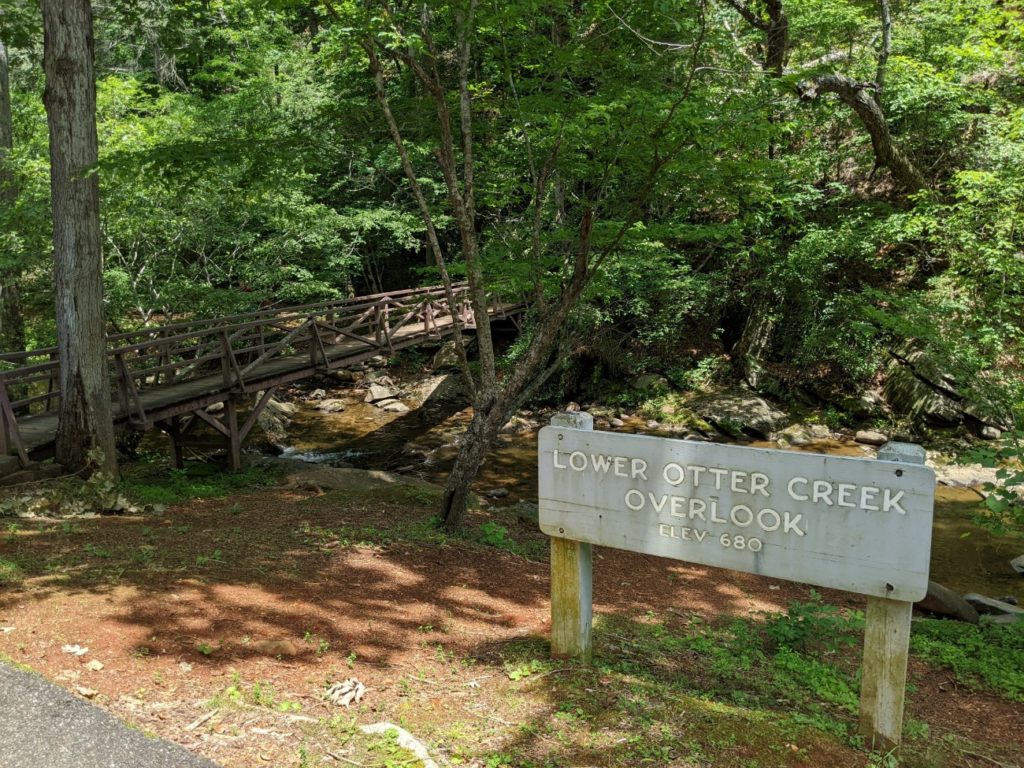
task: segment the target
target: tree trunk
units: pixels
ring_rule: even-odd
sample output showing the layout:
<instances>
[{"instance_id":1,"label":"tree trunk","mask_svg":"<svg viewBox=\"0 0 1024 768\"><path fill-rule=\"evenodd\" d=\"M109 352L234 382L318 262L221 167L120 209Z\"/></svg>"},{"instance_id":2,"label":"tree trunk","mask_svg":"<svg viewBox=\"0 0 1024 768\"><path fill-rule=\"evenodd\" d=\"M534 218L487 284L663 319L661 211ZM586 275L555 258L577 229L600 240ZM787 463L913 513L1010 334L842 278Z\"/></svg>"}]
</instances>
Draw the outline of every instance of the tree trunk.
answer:
<instances>
[{"instance_id":1,"label":"tree trunk","mask_svg":"<svg viewBox=\"0 0 1024 768\"><path fill-rule=\"evenodd\" d=\"M475 408L470 425L462 436L459 450L447 481L442 502L441 515L442 527L451 533L461 529L469 497L471 485L477 476L490 450L494 445L501 429L518 408L520 399L502 390L487 408Z\"/></svg>"},{"instance_id":2,"label":"tree trunk","mask_svg":"<svg viewBox=\"0 0 1024 768\"><path fill-rule=\"evenodd\" d=\"M910 193L915 193L927 187L927 181L909 158L894 144L882 109L872 94L877 88L876 83L862 83L840 74L821 74L800 83L797 88L801 99L815 100L821 92L829 92L837 94L841 101L855 112L870 136L877 165L888 167L896 181Z\"/></svg>"},{"instance_id":3,"label":"tree trunk","mask_svg":"<svg viewBox=\"0 0 1024 768\"><path fill-rule=\"evenodd\" d=\"M103 453L102 469L116 473L116 459L107 368L103 304L102 261L98 179L93 167L98 161L93 64L94 46L90 0L42 0L44 35L45 102L49 127L58 350L60 359L61 398L56 443L57 460L74 471L90 465L89 452L95 448Z\"/></svg>"},{"instance_id":4,"label":"tree trunk","mask_svg":"<svg viewBox=\"0 0 1024 768\"><path fill-rule=\"evenodd\" d=\"M0 353L7 352L23 351L25 347L25 326L21 308L18 282L20 277L19 271L12 265L5 265L0 268ZM13 147L13 123L11 107L7 49L0 39L0 207L10 209L13 205L17 195L13 173L6 165L8 155Z\"/></svg>"}]
</instances>

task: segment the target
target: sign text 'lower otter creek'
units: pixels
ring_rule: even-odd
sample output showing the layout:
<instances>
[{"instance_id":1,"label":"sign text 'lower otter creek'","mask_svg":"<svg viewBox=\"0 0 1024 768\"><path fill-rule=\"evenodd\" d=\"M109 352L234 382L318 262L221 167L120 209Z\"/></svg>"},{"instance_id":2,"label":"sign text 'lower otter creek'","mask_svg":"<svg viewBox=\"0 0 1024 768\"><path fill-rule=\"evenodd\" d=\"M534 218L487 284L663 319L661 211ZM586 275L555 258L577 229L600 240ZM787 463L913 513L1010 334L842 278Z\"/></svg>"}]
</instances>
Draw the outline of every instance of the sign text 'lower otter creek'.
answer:
<instances>
[{"instance_id":1,"label":"sign text 'lower otter creek'","mask_svg":"<svg viewBox=\"0 0 1024 768\"><path fill-rule=\"evenodd\" d=\"M540 527L548 535L898 600L915 601L926 593L935 475L926 467L901 463L552 427L545 427L539 437Z\"/></svg>"}]
</instances>

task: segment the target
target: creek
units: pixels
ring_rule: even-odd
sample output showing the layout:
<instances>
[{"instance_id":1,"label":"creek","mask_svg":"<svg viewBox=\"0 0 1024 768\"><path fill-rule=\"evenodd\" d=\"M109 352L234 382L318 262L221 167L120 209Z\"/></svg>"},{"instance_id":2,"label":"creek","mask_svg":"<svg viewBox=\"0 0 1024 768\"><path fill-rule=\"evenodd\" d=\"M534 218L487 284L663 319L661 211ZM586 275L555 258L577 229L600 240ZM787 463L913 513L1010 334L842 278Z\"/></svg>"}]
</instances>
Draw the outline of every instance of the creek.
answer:
<instances>
[{"instance_id":1,"label":"creek","mask_svg":"<svg viewBox=\"0 0 1024 768\"><path fill-rule=\"evenodd\" d=\"M311 462L394 471L415 476L442 486L457 454L459 437L471 416L456 404L429 415L419 408L403 414L389 413L362 400L362 390L342 390L341 395L346 409L332 414L318 410L314 401L300 401L288 431L288 447L282 456ZM931 561L931 578L961 593L976 592L990 596L1013 595L1024 602L1024 579L1013 571L1008 561L1024 552L1023 540L996 536L971 521L981 496L970 488L937 485ZM515 421L516 429L500 435L499 443L486 462L474 488L480 495L500 497L488 499L488 503L498 505L537 501L537 427L547 421L547 415L525 412ZM817 440L795 450L849 456L865 456L865 447L850 440ZM628 418L619 431L664 435L638 418ZM774 442L751 442L752 447L779 448Z\"/></svg>"}]
</instances>

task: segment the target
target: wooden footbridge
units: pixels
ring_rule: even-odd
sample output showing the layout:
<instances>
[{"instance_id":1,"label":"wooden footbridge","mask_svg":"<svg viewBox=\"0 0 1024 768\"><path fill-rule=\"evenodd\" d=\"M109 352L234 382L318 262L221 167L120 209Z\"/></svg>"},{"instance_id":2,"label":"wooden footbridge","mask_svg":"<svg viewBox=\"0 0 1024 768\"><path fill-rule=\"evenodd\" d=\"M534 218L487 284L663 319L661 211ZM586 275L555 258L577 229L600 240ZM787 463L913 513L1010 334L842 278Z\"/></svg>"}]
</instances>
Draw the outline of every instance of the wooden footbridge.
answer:
<instances>
[{"instance_id":1,"label":"wooden footbridge","mask_svg":"<svg viewBox=\"0 0 1024 768\"><path fill-rule=\"evenodd\" d=\"M173 464L180 467L184 440L195 427L204 423L223 436L233 469L241 464L241 445L279 386L355 365L378 356L475 327L466 285L453 286L453 304L448 301L444 287L418 288L354 298L153 327L108 336L108 355L115 426L120 430L162 430L171 437ZM14 453L25 467L54 445L60 396L58 355L55 347L0 355L0 458ZM491 300L490 318L508 318L517 324L524 304ZM245 418L239 423L240 405Z\"/></svg>"}]
</instances>

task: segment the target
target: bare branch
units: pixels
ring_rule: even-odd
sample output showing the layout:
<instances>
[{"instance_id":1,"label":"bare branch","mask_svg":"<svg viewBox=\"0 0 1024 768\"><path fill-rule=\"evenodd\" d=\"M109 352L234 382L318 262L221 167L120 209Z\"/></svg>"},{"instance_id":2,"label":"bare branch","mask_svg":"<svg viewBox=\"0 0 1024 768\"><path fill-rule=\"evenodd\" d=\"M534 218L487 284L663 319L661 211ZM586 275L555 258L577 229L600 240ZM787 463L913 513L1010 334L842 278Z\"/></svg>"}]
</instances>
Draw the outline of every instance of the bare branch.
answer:
<instances>
[{"instance_id":1,"label":"bare branch","mask_svg":"<svg viewBox=\"0 0 1024 768\"><path fill-rule=\"evenodd\" d=\"M691 48L693 44L682 44L656 40L642 34L627 22L609 6L608 9L612 14L620 23L624 27L648 47L653 52L660 55L658 48L663 48L669 51L674 51L685 50Z\"/></svg>"}]
</instances>

